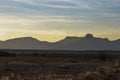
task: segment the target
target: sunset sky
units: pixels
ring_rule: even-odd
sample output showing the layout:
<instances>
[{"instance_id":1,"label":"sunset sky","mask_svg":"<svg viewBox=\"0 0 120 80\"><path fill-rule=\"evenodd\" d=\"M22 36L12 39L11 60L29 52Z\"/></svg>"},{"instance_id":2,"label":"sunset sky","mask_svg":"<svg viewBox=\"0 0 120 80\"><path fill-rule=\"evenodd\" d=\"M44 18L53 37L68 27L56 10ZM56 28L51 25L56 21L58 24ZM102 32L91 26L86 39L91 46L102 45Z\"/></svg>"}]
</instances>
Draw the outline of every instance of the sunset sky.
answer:
<instances>
[{"instance_id":1,"label":"sunset sky","mask_svg":"<svg viewBox=\"0 0 120 80\"><path fill-rule=\"evenodd\" d=\"M0 40L5 40L18 37L32 37L36 38L40 40L53 42L64 38L67 36L84 36L88 33L92 33L94 36L101 37L105 38L106 37L110 39L111 40L120 39L120 0L0 0Z\"/></svg>"}]
</instances>

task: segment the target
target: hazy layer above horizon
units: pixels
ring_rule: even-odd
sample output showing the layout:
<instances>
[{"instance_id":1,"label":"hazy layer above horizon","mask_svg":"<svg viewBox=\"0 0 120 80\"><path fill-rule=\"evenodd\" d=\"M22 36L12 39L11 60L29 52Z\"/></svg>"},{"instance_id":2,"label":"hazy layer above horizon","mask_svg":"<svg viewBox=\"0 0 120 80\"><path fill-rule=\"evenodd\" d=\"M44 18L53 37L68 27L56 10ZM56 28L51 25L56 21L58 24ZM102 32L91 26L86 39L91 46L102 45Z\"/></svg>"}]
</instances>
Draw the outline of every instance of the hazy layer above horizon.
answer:
<instances>
[{"instance_id":1,"label":"hazy layer above horizon","mask_svg":"<svg viewBox=\"0 0 120 80\"><path fill-rule=\"evenodd\" d=\"M26 37L31 36L29 37L34 37L40 40L52 42L62 39L67 36L83 36L88 33L91 33L98 37L106 37L110 39L111 40L119 39L120 37L120 14L120 0L94 0L1 0L0 3L0 40L5 40L18 37Z\"/></svg>"}]
</instances>

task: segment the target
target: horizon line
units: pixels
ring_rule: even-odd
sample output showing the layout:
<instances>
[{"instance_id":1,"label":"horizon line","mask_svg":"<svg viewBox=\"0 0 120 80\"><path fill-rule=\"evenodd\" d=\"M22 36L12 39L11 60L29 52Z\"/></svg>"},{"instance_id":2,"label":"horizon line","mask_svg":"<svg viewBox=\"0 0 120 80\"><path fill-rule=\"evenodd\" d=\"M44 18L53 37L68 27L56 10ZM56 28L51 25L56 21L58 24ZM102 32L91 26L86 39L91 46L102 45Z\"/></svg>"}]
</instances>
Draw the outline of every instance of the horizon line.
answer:
<instances>
[{"instance_id":1,"label":"horizon line","mask_svg":"<svg viewBox=\"0 0 120 80\"><path fill-rule=\"evenodd\" d=\"M113 41L120 40L120 38L113 40L111 40L108 38L107 37L105 38L95 36L92 34L88 33L84 36L67 36L62 39L62 37L60 40L56 41L51 41L53 42L45 40L41 40L37 38L30 36L17 37L4 40L0 40L0 41L4 42L5 41L16 39L27 38L31 38L36 39L36 40L50 43L54 43L58 42L67 38L84 38L88 35L92 35L93 38L95 38L108 39L109 41Z\"/></svg>"}]
</instances>

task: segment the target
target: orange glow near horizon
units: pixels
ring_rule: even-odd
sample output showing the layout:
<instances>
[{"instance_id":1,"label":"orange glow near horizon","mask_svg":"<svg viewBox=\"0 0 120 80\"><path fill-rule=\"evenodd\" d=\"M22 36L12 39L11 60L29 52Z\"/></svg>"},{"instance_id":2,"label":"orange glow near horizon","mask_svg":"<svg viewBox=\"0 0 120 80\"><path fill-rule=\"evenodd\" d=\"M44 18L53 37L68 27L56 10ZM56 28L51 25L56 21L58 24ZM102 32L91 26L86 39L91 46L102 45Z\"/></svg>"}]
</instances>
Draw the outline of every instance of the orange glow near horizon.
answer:
<instances>
[{"instance_id":1,"label":"orange glow near horizon","mask_svg":"<svg viewBox=\"0 0 120 80\"><path fill-rule=\"evenodd\" d=\"M15 38L26 37L32 37L42 41L55 42L60 40L63 39L68 36L83 37L88 33L86 32L76 33L72 34L74 33L67 33L63 31L27 31L23 30L23 31L16 30L12 31L6 30L1 30L0 33L0 37L1 35L0 40L4 40L2 41ZM120 39L118 37L120 36L113 36L112 32L111 34L109 33L103 33L105 34L97 33L90 33L94 35L93 36L97 37L106 38L110 38L108 39L113 40Z\"/></svg>"}]
</instances>

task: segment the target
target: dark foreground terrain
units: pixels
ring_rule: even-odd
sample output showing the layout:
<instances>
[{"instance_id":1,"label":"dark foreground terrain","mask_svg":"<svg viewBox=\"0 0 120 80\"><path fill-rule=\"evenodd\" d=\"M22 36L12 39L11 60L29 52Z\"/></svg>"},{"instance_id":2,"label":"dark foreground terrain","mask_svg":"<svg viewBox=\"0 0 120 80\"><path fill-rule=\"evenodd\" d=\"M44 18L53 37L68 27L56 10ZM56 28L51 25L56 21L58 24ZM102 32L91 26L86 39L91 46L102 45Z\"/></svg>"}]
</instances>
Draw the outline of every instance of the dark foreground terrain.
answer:
<instances>
[{"instance_id":1,"label":"dark foreground terrain","mask_svg":"<svg viewBox=\"0 0 120 80\"><path fill-rule=\"evenodd\" d=\"M118 51L33 51L30 53L29 53L30 51L16 51L12 50L14 51L5 50L7 51L1 51L0 54L0 80L120 80L120 52Z\"/></svg>"}]
</instances>

